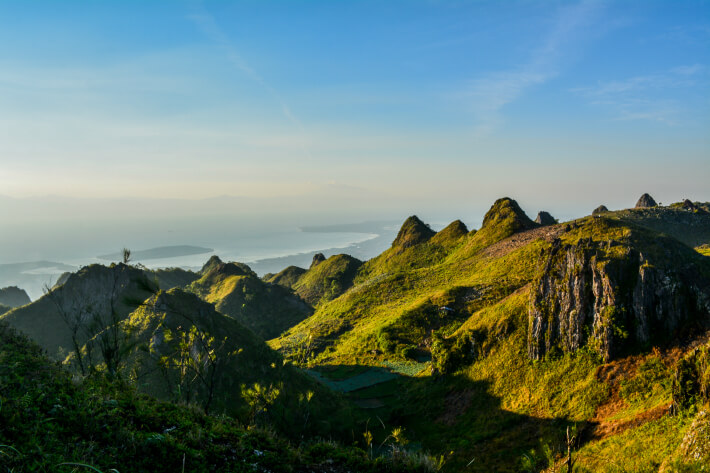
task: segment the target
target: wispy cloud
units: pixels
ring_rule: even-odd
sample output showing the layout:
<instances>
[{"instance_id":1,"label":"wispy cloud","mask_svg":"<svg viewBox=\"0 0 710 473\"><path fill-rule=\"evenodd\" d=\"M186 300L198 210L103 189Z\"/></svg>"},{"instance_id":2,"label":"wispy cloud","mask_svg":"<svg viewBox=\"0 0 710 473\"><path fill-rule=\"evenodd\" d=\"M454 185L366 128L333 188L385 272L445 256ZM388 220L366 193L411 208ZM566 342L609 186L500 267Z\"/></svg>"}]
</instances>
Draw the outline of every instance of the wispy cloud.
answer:
<instances>
[{"instance_id":1,"label":"wispy cloud","mask_svg":"<svg viewBox=\"0 0 710 473\"><path fill-rule=\"evenodd\" d=\"M615 120L644 120L660 122L670 125L678 123L676 118L683 110L679 100L667 96L674 91L686 91L706 81L708 76L708 69L703 65L697 64L674 67L662 72L651 74L634 76L619 80L599 82L595 85L571 89L576 93L587 99L590 104L610 108Z\"/></svg>"},{"instance_id":2,"label":"wispy cloud","mask_svg":"<svg viewBox=\"0 0 710 473\"><path fill-rule=\"evenodd\" d=\"M470 100L477 122L474 132L478 135L489 134L503 122L502 110L505 106L515 101L531 88L544 83L555 77L559 72L563 58L572 44L595 21L602 9L602 3L598 1L585 0L576 4L563 7L558 10L552 26L539 44L531 50L529 60L522 67L505 71L493 72L472 81L464 95Z\"/></svg>"},{"instance_id":3,"label":"wispy cloud","mask_svg":"<svg viewBox=\"0 0 710 473\"><path fill-rule=\"evenodd\" d=\"M262 77L242 56L229 37L219 25L213 16L206 9L201 0L197 0L191 4L193 12L187 17L193 21L203 34L218 46L226 56L229 62L238 70L257 83L267 92L278 105L283 116L295 126L301 133L305 134L304 126L283 98L281 94ZM302 149L306 155L311 156L309 149L305 145Z\"/></svg>"}]
</instances>

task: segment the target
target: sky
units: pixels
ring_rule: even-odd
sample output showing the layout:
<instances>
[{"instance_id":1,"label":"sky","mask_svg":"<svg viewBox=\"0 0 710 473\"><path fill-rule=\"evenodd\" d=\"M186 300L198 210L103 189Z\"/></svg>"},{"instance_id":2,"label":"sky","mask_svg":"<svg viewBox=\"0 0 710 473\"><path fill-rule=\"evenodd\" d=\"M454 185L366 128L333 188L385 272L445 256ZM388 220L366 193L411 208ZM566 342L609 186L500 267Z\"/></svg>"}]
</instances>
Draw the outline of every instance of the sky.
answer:
<instances>
[{"instance_id":1,"label":"sky","mask_svg":"<svg viewBox=\"0 0 710 473\"><path fill-rule=\"evenodd\" d=\"M86 199L206 199L221 196L247 197L258 212L260 198L313 213L339 211L362 215L384 212L451 214L489 206L497 197L512 196L525 208L548 208L562 214L587 213L602 202L611 208L632 206L640 194L647 191L664 204L687 198L710 202L710 1L658 1L484 1L255 1L82 1L0 0L0 195L20 199L55 196Z\"/></svg>"}]
</instances>

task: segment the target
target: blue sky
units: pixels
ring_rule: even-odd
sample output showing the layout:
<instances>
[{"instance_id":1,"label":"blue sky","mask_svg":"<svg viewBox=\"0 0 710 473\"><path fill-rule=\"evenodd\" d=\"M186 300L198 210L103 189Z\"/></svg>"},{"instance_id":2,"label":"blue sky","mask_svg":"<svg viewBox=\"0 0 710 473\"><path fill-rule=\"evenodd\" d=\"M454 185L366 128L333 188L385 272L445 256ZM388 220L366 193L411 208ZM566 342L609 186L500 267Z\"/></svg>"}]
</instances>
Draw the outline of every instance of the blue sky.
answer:
<instances>
[{"instance_id":1,"label":"blue sky","mask_svg":"<svg viewBox=\"0 0 710 473\"><path fill-rule=\"evenodd\" d=\"M507 195L540 208L564 201L563 213L599 204L630 206L643 191L662 201L710 200L710 4L706 1L173 1L0 1L0 194L19 197L53 194L87 198L128 196L196 199L221 195L260 197L324 196L313 205L389 206L403 210L461 208Z\"/></svg>"}]
</instances>

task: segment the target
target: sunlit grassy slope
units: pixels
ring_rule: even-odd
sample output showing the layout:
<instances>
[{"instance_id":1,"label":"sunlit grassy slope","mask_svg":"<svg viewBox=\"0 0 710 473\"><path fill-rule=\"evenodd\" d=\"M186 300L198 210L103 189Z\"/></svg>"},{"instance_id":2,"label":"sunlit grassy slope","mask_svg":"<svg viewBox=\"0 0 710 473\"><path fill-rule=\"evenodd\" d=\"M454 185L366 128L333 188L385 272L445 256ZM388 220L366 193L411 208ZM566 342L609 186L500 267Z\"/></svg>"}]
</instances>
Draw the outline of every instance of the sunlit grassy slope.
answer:
<instances>
[{"instance_id":1,"label":"sunlit grassy slope","mask_svg":"<svg viewBox=\"0 0 710 473\"><path fill-rule=\"evenodd\" d=\"M457 222L438 234L427 232L418 219L409 218L391 248L361 266L353 287L339 297L318 307L313 315L269 343L295 361L302 362L329 377L337 366L383 366L400 373L422 365L396 380L380 382L373 376L373 387L347 393L351 399L369 408L387 423L405 425L413 439L429 451L448 452L447 471L525 471L528 459L536 468L561 463L565 427L577 429L582 447L577 465L578 471L619 471L613 463L602 463L598 458L647 445L654 453L638 456L631 471L656 471L663 457L677 447L693 417L686 414L670 419L665 415L670 404L674 353L671 345L655 356L639 346L630 351L637 354L605 364L592 347L532 362L527 355L529 290L540 270L540 256L557 239L565 245L582 241L613 242L636 248L669 266L690 267L706 279L710 273L710 262L677 241L661 235L682 232L675 210L613 212L546 227L535 226L512 199L499 199L489 211L480 230L467 233ZM633 384L643 363L656 363L655 379L641 381L637 394L619 385ZM710 241L710 228L705 229L700 222L689 245ZM613 243L604 257L622 258ZM610 438L620 439L621 445L607 447Z\"/></svg>"}]
</instances>

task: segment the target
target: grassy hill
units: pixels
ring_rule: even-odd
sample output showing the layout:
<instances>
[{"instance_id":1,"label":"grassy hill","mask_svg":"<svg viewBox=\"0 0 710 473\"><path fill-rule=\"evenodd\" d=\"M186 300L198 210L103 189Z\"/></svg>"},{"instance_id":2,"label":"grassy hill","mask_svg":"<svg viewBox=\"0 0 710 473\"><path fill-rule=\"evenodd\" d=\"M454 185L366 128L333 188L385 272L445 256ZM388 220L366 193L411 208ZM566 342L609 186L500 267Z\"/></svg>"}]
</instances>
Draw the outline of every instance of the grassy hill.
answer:
<instances>
[{"instance_id":1,"label":"grassy hill","mask_svg":"<svg viewBox=\"0 0 710 473\"><path fill-rule=\"evenodd\" d=\"M139 305L156 291L155 283L140 269L122 264L109 266L91 265L69 275L64 283L51 289L47 294L30 304L12 310L1 316L2 320L27 335L45 349L52 358L64 359L68 353L83 345L91 338L117 320L123 320Z\"/></svg>"},{"instance_id":2,"label":"grassy hill","mask_svg":"<svg viewBox=\"0 0 710 473\"><path fill-rule=\"evenodd\" d=\"M671 418L665 409L673 402L671 388L677 354L707 337L710 261L680 242L615 212L539 228L511 199L500 199L491 207L478 231L439 237L427 232L416 220L408 219L400 235L418 234L417 238L398 238L390 249L362 265L353 287L339 297L318 307L314 314L269 344L342 387L354 382L358 389L344 391L352 401L368 407L387 424L401 424L427 451L453 451L445 469L449 471L527 471L561 463L566 427L577 429L580 449L578 471L616 471L615 463L601 464L596 454L584 455L625 431L621 446L603 448L605 453L649 446L657 436L658 448L635 459L634 471L654 471L677 450L694 419L693 410ZM710 241L710 234L698 231L697 241ZM377 369L395 375L390 380ZM302 357L305 345L311 357Z\"/></svg>"},{"instance_id":3,"label":"grassy hill","mask_svg":"<svg viewBox=\"0 0 710 473\"><path fill-rule=\"evenodd\" d=\"M358 270L362 264L360 260L344 254L338 254L330 257L312 266L295 281L291 286L300 297L311 305L316 306L334 299L351 287Z\"/></svg>"},{"instance_id":4,"label":"grassy hill","mask_svg":"<svg viewBox=\"0 0 710 473\"><path fill-rule=\"evenodd\" d=\"M311 308L289 289L279 285L264 282L246 265L238 263L224 263L210 260L201 273L201 277L186 287L187 291L192 292L215 306L218 311L235 319L264 339L275 337L290 327L298 323L311 314Z\"/></svg>"},{"instance_id":5,"label":"grassy hill","mask_svg":"<svg viewBox=\"0 0 710 473\"><path fill-rule=\"evenodd\" d=\"M147 274L156 281L159 288L163 290L167 290L178 287L179 288L183 288L201 277L198 273L180 268L160 268L158 269L146 269Z\"/></svg>"},{"instance_id":6,"label":"grassy hill","mask_svg":"<svg viewBox=\"0 0 710 473\"><path fill-rule=\"evenodd\" d=\"M15 286L9 286L11 287L0 288L0 304L10 308L19 307L30 303L31 301L29 297L25 291Z\"/></svg>"},{"instance_id":7,"label":"grassy hill","mask_svg":"<svg viewBox=\"0 0 710 473\"><path fill-rule=\"evenodd\" d=\"M138 473L155 473L185 471L200 473L213 471L234 472L268 471L282 473L312 472L316 473L357 471L365 473L388 472L422 472L433 471L426 459L393 456L371 462L364 450L354 447L343 447L331 441L302 440L297 447L269 430L246 426L230 418L209 416L194 407L158 401L151 397L139 394L130 385L118 380L112 382L99 375L78 382L66 371L45 357L39 347L0 321L0 468L14 472L130 471Z\"/></svg>"},{"instance_id":8,"label":"grassy hill","mask_svg":"<svg viewBox=\"0 0 710 473\"><path fill-rule=\"evenodd\" d=\"M212 305L192 294L176 288L166 292L162 291L150 298L125 320L123 327L129 335L131 348L124 370L134 379L139 390L163 399L197 404L208 412L225 413L246 422L256 415L250 402L248 390L258 385L265 390L280 391L273 403L263 415L269 417L269 424L293 435L340 435L347 430L352 414L349 409L338 396L283 360L250 330L237 321L216 311ZM308 391L312 395L308 401L304 400Z\"/></svg>"},{"instance_id":9,"label":"grassy hill","mask_svg":"<svg viewBox=\"0 0 710 473\"><path fill-rule=\"evenodd\" d=\"M293 288L294 285L298 280L307 270L296 266L288 266L283 270L276 274L270 274L264 275L263 279L267 282L280 285L289 288Z\"/></svg>"}]
</instances>

